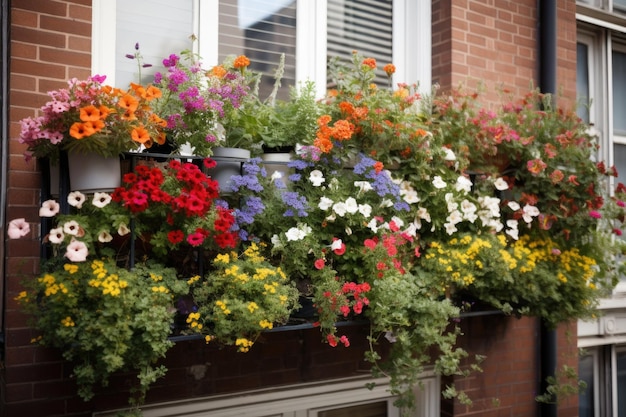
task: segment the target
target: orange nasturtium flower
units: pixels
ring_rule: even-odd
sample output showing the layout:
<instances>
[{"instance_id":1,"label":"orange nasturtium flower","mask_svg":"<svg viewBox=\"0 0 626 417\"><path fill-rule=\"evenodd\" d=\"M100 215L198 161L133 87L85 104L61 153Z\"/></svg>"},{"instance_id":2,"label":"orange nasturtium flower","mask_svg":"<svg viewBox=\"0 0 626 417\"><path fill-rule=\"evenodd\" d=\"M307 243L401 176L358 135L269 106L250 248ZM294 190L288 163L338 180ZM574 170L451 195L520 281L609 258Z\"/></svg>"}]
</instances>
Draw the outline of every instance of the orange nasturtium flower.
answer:
<instances>
[{"instance_id":1,"label":"orange nasturtium flower","mask_svg":"<svg viewBox=\"0 0 626 417\"><path fill-rule=\"evenodd\" d=\"M87 105L89 106L82 107L80 110L80 120L84 122L91 121L95 121L100 120L100 112L98 108L97 108L93 105Z\"/></svg>"},{"instance_id":2,"label":"orange nasturtium flower","mask_svg":"<svg viewBox=\"0 0 626 417\"><path fill-rule=\"evenodd\" d=\"M236 58L235 59L233 64L234 68L238 69L242 69L247 67L250 65L250 61L245 55L241 55Z\"/></svg>"},{"instance_id":3,"label":"orange nasturtium flower","mask_svg":"<svg viewBox=\"0 0 626 417\"><path fill-rule=\"evenodd\" d=\"M332 150L333 146L332 142L327 138L323 137L317 137L314 141L314 146L318 148L322 153L328 153Z\"/></svg>"},{"instance_id":4,"label":"orange nasturtium flower","mask_svg":"<svg viewBox=\"0 0 626 417\"><path fill-rule=\"evenodd\" d=\"M151 139L148 131L143 126L140 126L136 127L132 130L131 135L132 140L138 143L143 144L147 142L151 141Z\"/></svg>"}]
</instances>

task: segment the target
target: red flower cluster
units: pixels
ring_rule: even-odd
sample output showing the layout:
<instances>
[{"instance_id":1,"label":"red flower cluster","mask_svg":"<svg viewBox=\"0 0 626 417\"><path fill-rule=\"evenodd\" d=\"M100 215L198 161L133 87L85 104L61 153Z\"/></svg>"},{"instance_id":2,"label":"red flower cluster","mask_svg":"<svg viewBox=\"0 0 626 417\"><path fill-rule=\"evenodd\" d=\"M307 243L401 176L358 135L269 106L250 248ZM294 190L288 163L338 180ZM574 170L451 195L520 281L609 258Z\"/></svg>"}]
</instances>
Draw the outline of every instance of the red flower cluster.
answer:
<instances>
[{"instance_id":1,"label":"red flower cluster","mask_svg":"<svg viewBox=\"0 0 626 417\"><path fill-rule=\"evenodd\" d=\"M141 218L143 224L153 224L166 234L168 243L173 247L184 241L194 247L202 245L210 235L219 248L234 248L237 242L237 234L231 230L235 220L231 210L215 206L214 202L219 196L219 184L201 171L199 167L191 163L183 163L173 159L165 169L143 165L137 166L134 172L124 175L123 186L117 188L112 195L112 199L125 207L137 218Z\"/></svg>"}]
</instances>

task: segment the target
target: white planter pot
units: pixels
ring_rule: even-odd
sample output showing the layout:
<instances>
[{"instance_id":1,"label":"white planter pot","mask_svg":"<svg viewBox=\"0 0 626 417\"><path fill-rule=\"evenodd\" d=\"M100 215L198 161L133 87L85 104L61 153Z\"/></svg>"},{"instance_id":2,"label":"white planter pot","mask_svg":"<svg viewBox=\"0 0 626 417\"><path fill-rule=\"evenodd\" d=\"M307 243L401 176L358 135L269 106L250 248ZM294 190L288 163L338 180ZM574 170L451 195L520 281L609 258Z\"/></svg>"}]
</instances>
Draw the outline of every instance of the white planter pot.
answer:
<instances>
[{"instance_id":1,"label":"white planter pot","mask_svg":"<svg viewBox=\"0 0 626 417\"><path fill-rule=\"evenodd\" d=\"M69 191L79 191L89 193L103 191L109 192L121 185L121 174L120 157L105 158L97 154L89 153L68 153L68 160L70 184Z\"/></svg>"},{"instance_id":2,"label":"white planter pot","mask_svg":"<svg viewBox=\"0 0 626 417\"><path fill-rule=\"evenodd\" d=\"M231 177L235 175L241 175L242 164L250 159L250 151L245 149L237 148L230 148L218 147L213 149L213 154L211 158L216 162L216 167L208 170L208 174L219 183L221 193L227 193L231 192Z\"/></svg>"},{"instance_id":3,"label":"white planter pot","mask_svg":"<svg viewBox=\"0 0 626 417\"><path fill-rule=\"evenodd\" d=\"M288 181L288 177L290 174L291 169L286 165L292 160L293 154L291 153L266 153L261 155L261 157L263 164L266 169L268 176L271 176L275 174L279 173L285 183Z\"/></svg>"}]
</instances>

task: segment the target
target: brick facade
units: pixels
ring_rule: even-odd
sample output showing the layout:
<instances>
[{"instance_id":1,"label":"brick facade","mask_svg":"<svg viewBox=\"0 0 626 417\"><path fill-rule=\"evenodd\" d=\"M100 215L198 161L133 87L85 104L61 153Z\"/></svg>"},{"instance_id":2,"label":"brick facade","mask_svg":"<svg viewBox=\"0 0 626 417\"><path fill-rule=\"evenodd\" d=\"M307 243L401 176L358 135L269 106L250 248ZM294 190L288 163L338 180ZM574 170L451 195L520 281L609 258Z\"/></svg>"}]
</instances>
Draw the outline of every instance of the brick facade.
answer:
<instances>
[{"instance_id":1,"label":"brick facade","mask_svg":"<svg viewBox=\"0 0 626 417\"><path fill-rule=\"evenodd\" d=\"M90 73L91 0L13 0L11 6L10 127L7 218L22 217L36 220L39 203L40 175L35 161L25 162L22 156L24 149L17 141L20 119L34 114L45 98L45 92L63 86L70 77L86 78ZM494 87L503 86L518 96L537 83L537 0L433 0L433 79L444 91L463 82L472 87L484 81L490 90L489 97L495 101ZM149 394L148 401L164 401L356 374L366 370L360 355L365 339L354 336L352 350L327 352L330 348L319 342L319 333L313 330L272 333L250 353L242 356L228 350L219 351L206 348L202 341L179 342L169 354L166 363L170 369L167 377L158 383ZM35 230L30 238L7 242L5 257L5 342L3 362L0 367L1 402L0 416L88 416L95 411L125 405L126 397L118 394L126 385L123 374L89 404L79 400L69 376L70 368L56 351L32 346L30 341L33 334L13 299L21 289L18 281L37 273L39 258L38 238ZM455 402L442 401L442 416L536 416L537 406L534 400L538 384L538 325L536 320L496 316L466 318L461 322L464 334L459 342L472 354L485 354L484 373L454 381L475 400L471 409ZM558 85L566 101L575 98L576 42L575 0L558 0ZM574 327L559 330L559 359L573 366L578 362ZM560 405L559 416L577 416L578 404L575 397Z\"/></svg>"}]
</instances>

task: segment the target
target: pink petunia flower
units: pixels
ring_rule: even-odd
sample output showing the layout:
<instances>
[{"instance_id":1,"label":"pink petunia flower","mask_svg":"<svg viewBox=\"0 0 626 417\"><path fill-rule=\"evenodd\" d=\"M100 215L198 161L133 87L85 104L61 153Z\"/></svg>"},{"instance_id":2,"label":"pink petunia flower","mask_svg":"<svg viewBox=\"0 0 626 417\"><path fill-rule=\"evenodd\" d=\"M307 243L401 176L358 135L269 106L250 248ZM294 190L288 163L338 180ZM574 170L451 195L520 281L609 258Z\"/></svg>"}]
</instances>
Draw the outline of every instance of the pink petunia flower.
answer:
<instances>
[{"instance_id":1,"label":"pink petunia flower","mask_svg":"<svg viewBox=\"0 0 626 417\"><path fill-rule=\"evenodd\" d=\"M24 218L18 218L10 221L8 227L7 234L10 239L18 239L30 233L30 226L28 222L26 222Z\"/></svg>"},{"instance_id":2,"label":"pink petunia flower","mask_svg":"<svg viewBox=\"0 0 626 417\"><path fill-rule=\"evenodd\" d=\"M88 253L88 249L84 242L74 240L67 246L66 255L65 255L70 261L75 262L82 262L86 261Z\"/></svg>"},{"instance_id":3,"label":"pink petunia flower","mask_svg":"<svg viewBox=\"0 0 626 417\"><path fill-rule=\"evenodd\" d=\"M41 207L39 211L39 216L42 217L53 217L57 214L58 214L60 210L60 206L59 203L54 200L48 200L44 202L43 202Z\"/></svg>"}]
</instances>

